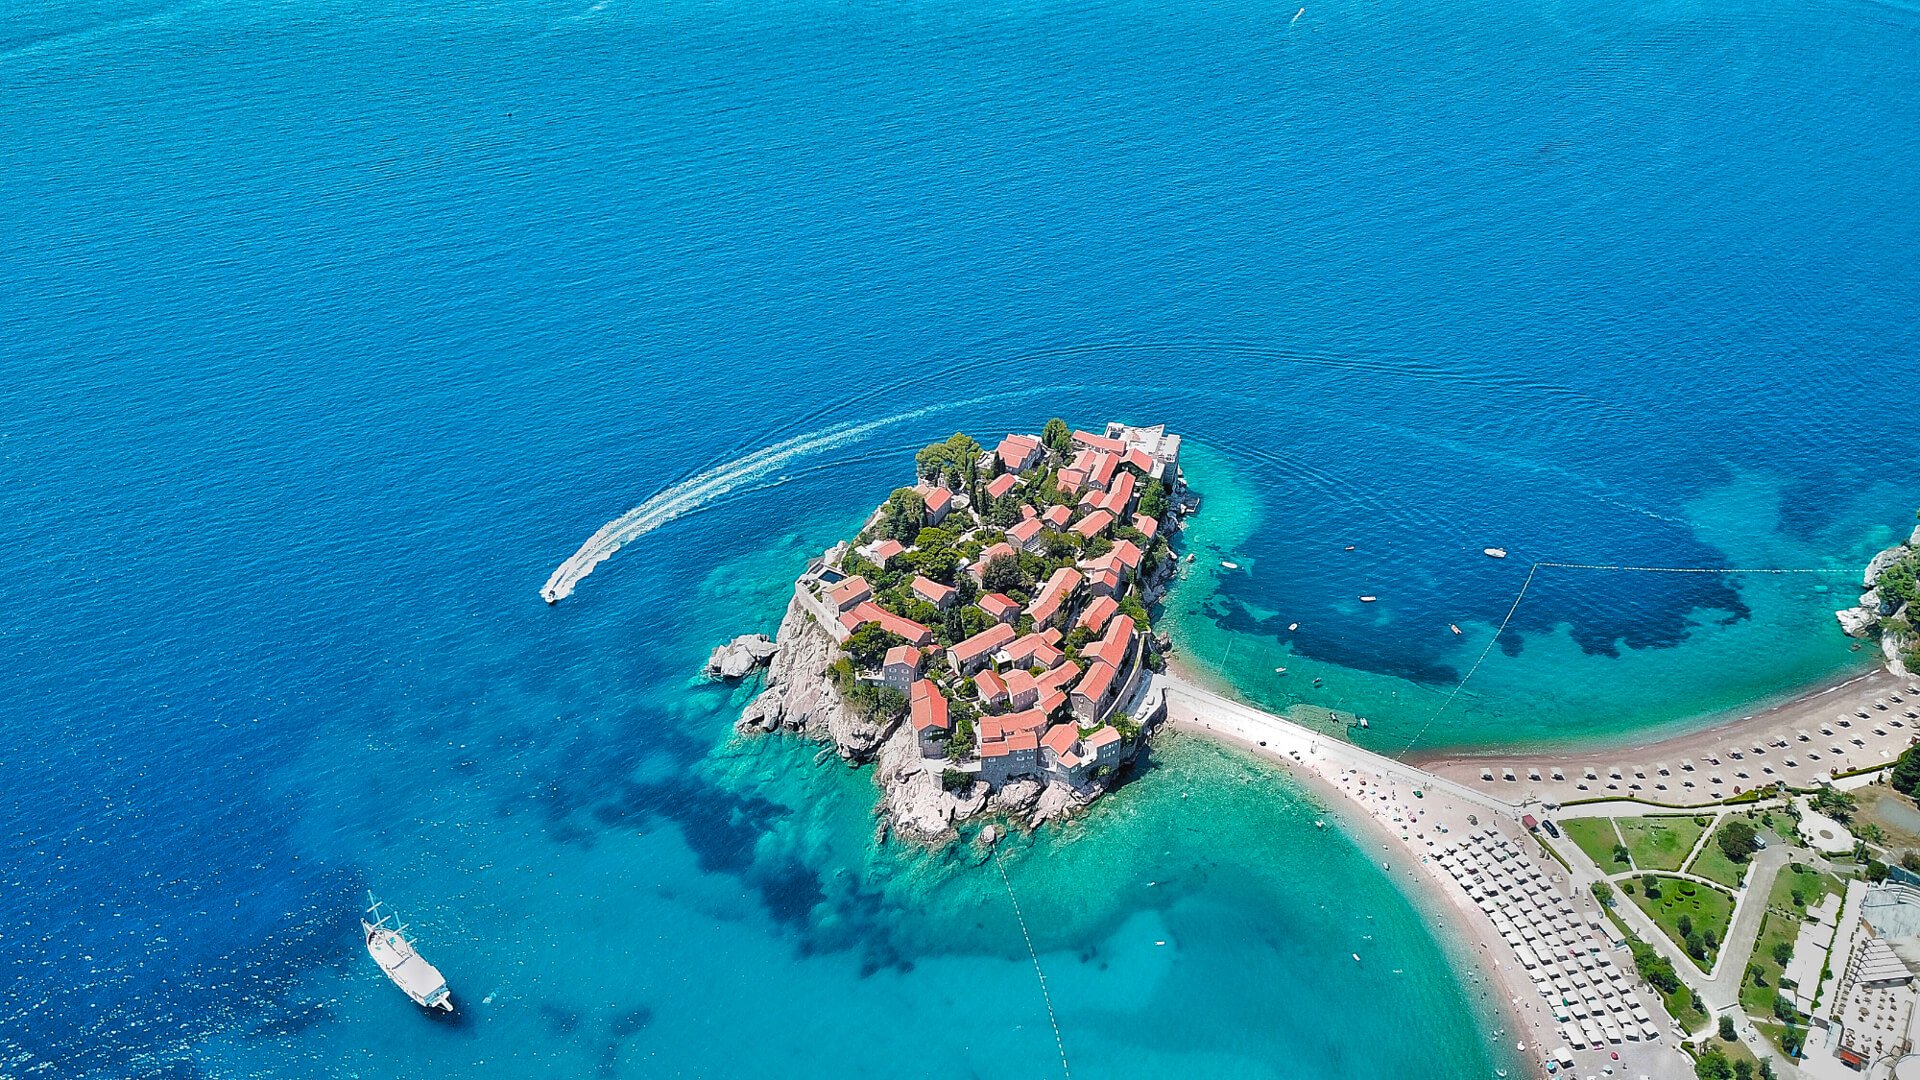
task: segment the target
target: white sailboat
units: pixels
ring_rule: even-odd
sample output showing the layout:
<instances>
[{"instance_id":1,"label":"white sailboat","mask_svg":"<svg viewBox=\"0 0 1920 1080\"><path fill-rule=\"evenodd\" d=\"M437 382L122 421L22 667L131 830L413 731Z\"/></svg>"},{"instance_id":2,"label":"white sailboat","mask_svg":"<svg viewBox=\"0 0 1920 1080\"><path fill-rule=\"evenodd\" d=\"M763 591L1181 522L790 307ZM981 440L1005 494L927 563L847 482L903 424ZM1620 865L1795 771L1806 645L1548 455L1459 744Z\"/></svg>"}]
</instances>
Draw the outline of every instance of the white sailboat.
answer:
<instances>
[{"instance_id":1,"label":"white sailboat","mask_svg":"<svg viewBox=\"0 0 1920 1080\"><path fill-rule=\"evenodd\" d=\"M416 952L413 940L407 937L405 924L389 925L395 916L381 912L382 903L369 891L369 907L361 922L368 952L389 979L415 1002L425 1008L451 1013L454 1008L449 988L440 972Z\"/></svg>"}]
</instances>

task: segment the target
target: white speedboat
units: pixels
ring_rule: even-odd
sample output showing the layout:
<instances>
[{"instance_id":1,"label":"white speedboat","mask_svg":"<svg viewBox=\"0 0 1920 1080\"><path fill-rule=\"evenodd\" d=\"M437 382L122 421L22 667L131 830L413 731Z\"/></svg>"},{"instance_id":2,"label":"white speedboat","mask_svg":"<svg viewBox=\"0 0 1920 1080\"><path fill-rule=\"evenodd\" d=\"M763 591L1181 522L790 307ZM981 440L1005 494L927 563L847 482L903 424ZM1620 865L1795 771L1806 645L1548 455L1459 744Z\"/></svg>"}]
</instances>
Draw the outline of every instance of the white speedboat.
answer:
<instances>
[{"instance_id":1,"label":"white speedboat","mask_svg":"<svg viewBox=\"0 0 1920 1080\"><path fill-rule=\"evenodd\" d=\"M425 1008L451 1013L454 1008L446 981L439 971L417 953L413 940L407 937L405 924L389 925L395 916L381 912L381 903L369 892L369 907L366 916L361 919L365 943L369 953L389 979L415 1002Z\"/></svg>"},{"instance_id":2,"label":"white speedboat","mask_svg":"<svg viewBox=\"0 0 1920 1080\"><path fill-rule=\"evenodd\" d=\"M1503 548L1493 547L1483 548L1483 554L1491 558L1502 559L1507 556L1507 551Z\"/></svg>"}]
</instances>

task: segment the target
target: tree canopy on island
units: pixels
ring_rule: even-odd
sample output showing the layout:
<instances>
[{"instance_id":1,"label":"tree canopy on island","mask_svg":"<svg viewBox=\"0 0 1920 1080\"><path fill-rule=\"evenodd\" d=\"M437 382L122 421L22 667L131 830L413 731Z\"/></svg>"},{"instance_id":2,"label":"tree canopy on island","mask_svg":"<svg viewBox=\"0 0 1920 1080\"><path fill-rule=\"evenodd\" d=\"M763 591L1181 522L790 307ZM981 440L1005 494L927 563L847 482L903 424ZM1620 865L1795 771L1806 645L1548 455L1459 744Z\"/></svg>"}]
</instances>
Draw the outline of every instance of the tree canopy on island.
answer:
<instances>
[{"instance_id":1,"label":"tree canopy on island","mask_svg":"<svg viewBox=\"0 0 1920 1080\"><path fill-rule=\"evenodd\" d=\"M978 464L982 451L981 446L970 436L957 432L943 442L931 444L918 451L915 458L918 475L929 480L945 477L954 482L950 486L970 493L978 473Z\"/></svg>"},{"instance_id":2,"label":"tree canopy on island","mask_svg":"<svg viewBox=\"0 0 1920 1080\"><path fill-rule=\"evenodd\" d=\"M912 544L920 532L925 516L925 500L919 493L910 488L901 488L894 491L883 506L880 520L875 527L875 534L882 539L892 539L904 544Z\"/></svg>"},{"instance_id":3,"label":"tree canopy on island","mask_svg":"<svg viewBox=\"0 0 1920 1080\"><path fill-rule=\"evenodd\" d=\"M1064 456L1070 452L1072 443L1071 438L1071 430L1063 419L1056 417L1048 420L1043 430L1041 440L1044 445L1055 452Z\"/></svg>"}]
</instances>

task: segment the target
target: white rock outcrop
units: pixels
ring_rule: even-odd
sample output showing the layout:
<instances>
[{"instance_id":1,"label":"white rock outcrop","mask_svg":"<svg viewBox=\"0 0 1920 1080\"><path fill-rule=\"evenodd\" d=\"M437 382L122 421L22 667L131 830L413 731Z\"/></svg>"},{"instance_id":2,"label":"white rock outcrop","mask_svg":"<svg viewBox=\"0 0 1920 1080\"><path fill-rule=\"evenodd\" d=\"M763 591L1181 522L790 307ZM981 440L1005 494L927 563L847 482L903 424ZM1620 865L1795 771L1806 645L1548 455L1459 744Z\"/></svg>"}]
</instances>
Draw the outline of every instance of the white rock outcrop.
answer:
<instances>
[{"instance_id":1,"label":"white rock outcrop","mask_svg":"<svg viewBox=\"0 0 1920 1080\"><path fill-rule=\"evenodd\" d=\"M706 665L705 671L711 677L733 680L742 678L777 655L779 647L775 641L762 633L739 636L727 644L714 649Z\"/></svg>"}]
</instances>

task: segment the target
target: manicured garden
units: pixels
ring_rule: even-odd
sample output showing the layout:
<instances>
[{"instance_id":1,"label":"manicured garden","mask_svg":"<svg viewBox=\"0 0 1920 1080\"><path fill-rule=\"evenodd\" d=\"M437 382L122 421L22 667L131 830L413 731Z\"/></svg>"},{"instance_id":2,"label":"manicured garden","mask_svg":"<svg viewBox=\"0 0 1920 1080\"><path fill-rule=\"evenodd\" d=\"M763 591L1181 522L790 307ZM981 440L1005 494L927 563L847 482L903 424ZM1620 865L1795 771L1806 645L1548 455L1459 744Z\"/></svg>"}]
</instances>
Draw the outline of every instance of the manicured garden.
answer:
<instances>
[{"instance_id":1,"label":"manicured garden","mask_svg":"<svg viewBox=\"0 0 1920 1080\"><path fill-rule=\"evenodd\" d=\"M1615 823L1629 850L1635 870L1679 871L1711 819L1691 816L1653 816L1617 819Z\"/></svg>"},{"instance_id":2,"label":"manicured garden","mask_svg":"<svg viewBox=\"0 0 1920 1080\"><path fill-rule=\"evenodd\" d=\"M1818 905L1827 894L1843 892L1845 884L1838 878L1796 863L1783 868L1776 879L1767 901L1768 908L1742 983L1740 1001L1743 1008L1758 1020L1776 1016L1774 998L1781 991L1780 980L1790 959L1807 909Z\"/></svg>"},{"instance_id":3,"label":"manicured garden","mask_svg":"<svg viewBox=\"0 0 1920 1080\"><path fill-rule=\"evenodd\" d=\"M1687 868L1687 872L1736 890L1742 885L1746 871L1745 862L1736 862L1729 857L1722 844L1718 834L1702 847L1700 853ZM1730 815L1722 821L1717 833L1728 829L1744 827L1751 830L1753 823L1743 815Z\"/></svg>"},{"instance_id":4,"label":"manicured garden","mask_svg":"<svg viewBox=\"0 0 1920 1080\"><path fill-rule=\"evenodd\" d=\"M1565 835L1573 841L1602 872L1610 874L1630 869L1630 865L1614 862L1614 848L1622 843L1610 818L1581 818L1557 822Z\"/></svg>"},{"instance_id":5,"label":"manicured garden","mask_svg":"<svg viewBox=\"0 0 1920 1080\"><path fill-rule=\"evenodd\" d=\"M1683 950L1701 971L1710 971L1729 925L1733 907L1733 896L1713 886L1677 877L1649 873L1619 884L1620 891L1628 893L1636 904Z\"/></svg>"}]
</instances>

